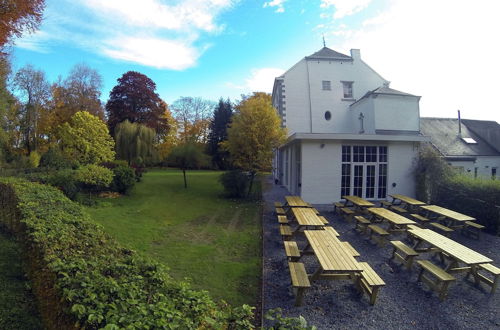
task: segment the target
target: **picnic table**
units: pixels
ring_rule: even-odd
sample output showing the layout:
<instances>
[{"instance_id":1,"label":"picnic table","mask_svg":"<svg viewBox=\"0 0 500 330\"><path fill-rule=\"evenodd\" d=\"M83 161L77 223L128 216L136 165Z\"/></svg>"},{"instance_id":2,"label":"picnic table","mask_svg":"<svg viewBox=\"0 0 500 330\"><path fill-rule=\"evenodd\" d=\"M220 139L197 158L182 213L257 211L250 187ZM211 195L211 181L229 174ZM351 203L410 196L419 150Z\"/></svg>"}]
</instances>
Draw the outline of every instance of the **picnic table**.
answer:
<instances>
[{"instance_id":1,"label":"picnic table","mask_svg":"<svg viewBox=\"0 0 500 330\"><path fill-rule=\"evenodd\" d=\"M305 227L315 227L315 229L323 228L324 222L316 214L312 208L294 207L291 211L295 220L297 221L298 225L294 232L298 232L301 229Z\"/></svg>"},{"instance_id":2,"label":"picnic table","mask_svg":"<svg viewBox=\"0 0 500 330\"><path fill-rule=\"evenodd\" d=\"M403 207L406 207L411 210L419 206L427 205L423 202L407 196L399 194L389 194L389 196L393 198L392 203L394 205L402 204Z\"/></svg>"},{"instance_id":3,"label":"picnic table","mask_svg":"<svg viewBox=\"0 0 500 330\"><path fill-rule=\"evenodd\" d=\"M327 230L305 230L304 232L308 242L308 247L310 246L319 262L319 266L312 276L310 281L313 281L321 277L338 280L342 279L357 280L356 275L361 273L363 270L347 246L340 241L333 231Z\"/></svg>"},{"instance_id":4,"label":"picnic table","mask_svg":"<svg viewBox=\"0 0 500 330\"><path fill-rule=\"evenodd\" d=\"M372 215L372 216L382 220L387 220L389 224L389 232L400 231L405 231L408 225L416 224L416 222L403 216L384 208L369 208L368 210Z\"/></svg>"},{"instance_id":5,"label":"picnic table","mask_svg":"<svg viewBox=\"0 0 500 330\"><path fill-rule=\"evenodd\" d=\"M433 251L432 247L441 252L441 258L444 262L444 256L452 260L451 261L444 270L448 272L462 272L466 271L471 273L474 277L476 283L479 283L480 277L478 274L478 265L482 264L491 263L493 260L485 256L455 241L429 229L419 229L415 228L407 231L418 241L414 246L414 250L421 252ZM423 248L422 246L427 243L432 248ZM466 265L461 267L460 268L461 264Z\"/></svg>"},{"instance_id":6,"label":"picnic table","mask_svg":"<svg viewBox=\"0 0 500 330\"><path fill-rule=\"evenodd\" d=\"M303 208L311 208L310 204L309 204L302 200L302 198L298 196L285 196L286 204L283 206L290 208L300 207Z\"/></svg>"},{"instance_id":7,"label":"picnic table","mask_svg":"<svg viewBox=\"0 0 500 330\"><path fill-rule=\"evenodd\" d=\"M355 206L355 209L361 211L367 208L376 206L372 203L364 199L357 196L354 196L347 195L341 197L346 200L344 204L345 207L350 206L349 202L350 203Z\"/></svg>"},{"instance_id":8,"label":"picnic table","mask_svg":"<svg viewBox=\"0 0 500 330\"><path fill-rule=\"evenodd\" d=\"M446 226L453 228L462 228L465 224L465 222L470 221L475 221L476 219L472 217L441 207L436 205L425 205L419 207L427 212L427 217L429 217L429 213L431 212L445 217L445 222L447 218L448 220Z\"/></svg>"}]
</instances>

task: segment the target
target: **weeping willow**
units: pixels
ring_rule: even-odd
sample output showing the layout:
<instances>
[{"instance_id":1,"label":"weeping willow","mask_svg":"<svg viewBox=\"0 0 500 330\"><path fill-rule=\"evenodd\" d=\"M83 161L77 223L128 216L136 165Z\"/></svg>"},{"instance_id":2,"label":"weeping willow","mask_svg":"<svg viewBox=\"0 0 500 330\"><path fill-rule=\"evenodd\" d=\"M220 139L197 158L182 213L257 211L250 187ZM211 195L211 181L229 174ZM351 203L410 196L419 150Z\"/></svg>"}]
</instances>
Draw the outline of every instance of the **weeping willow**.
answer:
<instances>
[{"instance_id":1,"label":"weeping willow","mask_svg":"<svg viewBox=\"0 0 500 330\"><path fill-rule=\"evenodd\" d=\"M129 165L134 164L141 165L151 163L155 158L156 154L154 145L155 133L153 129L149 128L144 125L136 123L130 123L127 119L125 121L117 125L115 129L116 154L118 159L126 160Z\"/></svg>"}]
</instances>

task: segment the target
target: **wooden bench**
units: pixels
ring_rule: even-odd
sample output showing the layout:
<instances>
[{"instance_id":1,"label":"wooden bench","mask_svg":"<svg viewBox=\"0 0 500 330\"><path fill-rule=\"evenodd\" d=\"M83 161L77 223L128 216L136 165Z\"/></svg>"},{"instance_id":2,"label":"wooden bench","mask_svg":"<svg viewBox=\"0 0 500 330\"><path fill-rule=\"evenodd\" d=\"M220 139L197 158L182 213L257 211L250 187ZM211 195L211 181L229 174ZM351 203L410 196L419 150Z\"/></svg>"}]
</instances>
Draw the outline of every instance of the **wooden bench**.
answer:
<instances>
[{"instance_id":1,"label":"wooden bench","mask_svg":"<svg viewBox=\"0 0 500 330\"><path fill-rule=\"evenodd\" d=\"M333 213L340 214L339 212L339 208L340 209L344 207L344 204L340 202L335 202L334 204L333 202L334 208Z\"/></svg>"},{"instance_id":2,"label":"wooden bench","mask_svg":"<svg viewBox=\"0 0 500 330\"><path fill-rule=\"evenodd\" d=\"M299 260L301 256L300 251L296 242L294 241L284 241L284 246L286 255L289 261L293 261L291 262L297 261Z\"/></svg>"},{"instance_id":3,"label":"wooden bench","mask_svg":"<svg viewBox=\"0 0 500 330\"><path fill-rule=\"evenodd\" d=\"M322 222L324 225L328 225L329 223L327 219L323 216L318 216L318 217Z\"/></svg>"},{"instance_id":4,"label":"wooden bench","mask_svg":"<svg viewBox=\"0 0 500 330\"><path fill-rule=\"evenodd\" d=\"M354 257L359 257L360 255L360 253L355 249L352 246L349 242L342 242L342 245L343 243L345 249Z\"/></svg>"},{"instance_id":5,"label":"wooden bench","mask_svg":"<svg viewBox=\"0 0 500 330\"><path fill-rule=\"evenodd\" d=\"M288 262L293 290L296 298L295 302L295 306L301 306L303 301L303 294L305 290L311 286L310 282L303 263L295 262Z\"/></svg>"},{"instance_id":6,"label":"wooden bench","mask_svg":"<svg viewBox=\"0 0 500 330\"><path fill-rule=\"evenodd\" d=\"M313 208L312 209L316 215L319 215L320 213L317 209Z\"/></svg>"},{"instance_id":7,"label":"wooden bench","mask_svg":"<svg viewBox=\"0 0 500 330\"><path fill-rule=\"evenodd\" d=\"M384 246L386 241L388 241L384 238L390 234L385 230L377 225L371 224L373 225L367 225L370 230L370 235L369 239L375 239L377 242L378 246L382 247ZM374 234L376 234L375 238Z\"/></svg>"},{"instance_id":8,"label":"wooden bench","mask_svg":"<svg viewBox=\"0 0 500 330\"><path fill-rule=\"evenodd\" d=\"M455 281L455 277L454 277L446 272L441 268L435 265L431 262L427 260L417 260L417 262L421 267L420 273L418 277L418 281L422 281L426 283L432 290L438 292L440 300L443 301L446 297L448 288L451 282ZM428 277L424 273L426 272L430 274L436 279L434 280Z\"/></svg>"},{"instance_id":9,"label":"wooden bench","mask_svg":"<svg viewBox=\"0 0 500 330\"><path fill-rule=\"evenodd\" d=\"M354 216L354 218L356 221L355 231L356 230L362 233L366 233L367 229L367 226L371 224L370 220L367 219L363 216Z\"/></svg>"},{"instance_id":10,"label":"wooden bench","mask_svg":"<svg viewBox=\"0 0 500 330\"><path fill-rule=\"evenodd\" d=\"M280 202L274 202L274 207L277 208L282 208L283 206L284 205Z\"/></svg>"},{"instance_id":11,"label":"wooden bench","mask_svg":"<svg viewBox=\"0 0 500 330\"><path fill-rule=\"evenodd\" d=\"M432 222L434 223L430 223L431 226L438 230L442 232L445 236L450 237L450 235L454 230L439 223Z\"/></svg>"},{"instance_id":12,"label":"wooden bench","mask_svg":"<svg viewBox=\"0 0 500 330\"><path fill-rule=\"evenodd\" d=\"M358 286L369 295L370 299L370 304L373 305L375 304L380 288L386 284L379 276L370 266L367 262L361 262L358 264L364 271L359 275L358 280Z\"/></svg>"},{"instance_id":13,"label":"wooden bench","mask_svg":"<svg viewBox=\"0 0 500 330\"><path fill-rule=\"evenodd\" d=\"M286 214L283 208L281 208L277 207L276 209L275 207L275 211L277 215L284 215Z\"/></svg>"},{"instance_id":14,"label":"wooden bench","mask_svg":"<svg viewBox=\"0 0 500 330\"><path fill-rule=\"evenodd\" d=\"M488 275L492 275L494 279L491 279L484 275L478 272L479 279L483 282L491 287L491 293L492 295L495 291L497 287L500 280L500 268L497 267L492 264L482 264L478 265L479 269L477 270L482 271L488 273ZM467 277L471 274L469 273L468 272Z\"/></svg>"},{"instance_id":15,"label":"wooden bench","mask_svg":"<svg viewBox=\"0 0 500 330\"><path fill-rule=\"evenodd\" d=\"M326 230L327 230L331 231L334 235L338 237L339 236L340 236L338 232L332 227L331 226L327 226L323 228Z\"/></svg>"},{"instance_id":16,"label":"wooden bench","mask_svg":"<svg viewBox=\"0 0 500 330\"><path fill-rule=\"evenodd\" d=\"M392 203L388 201L381 201L381 206L387 208L391 207L392 205Z\"/></svg>"},{"instance_id":17,"label":"wooden bench","mask_svg":"<svg viewBox=\"0 0 500 330\"><path fill-rule=\"evenodd\" d=\"M288 224L288 220L286 216L284 215L279 215L277 216L278 220L278 223L281 224Z\"/></svg>"},{"instance_id":18,"label":"wooden bench","mask_svg":"<svg viewBox=\"0 0 500 330\"><path fill-rule=\"evenodd\" d=\"M343 214L344 218L349 222L351 221L353 216L355 213L354 211L349 208L345 207L344 207L340 209L342 214Z\"/></svg>"},{"instance_id":19,"label":"wooden bench","mask_svg":"<svg viewBox=\"0 0 500 330\"><path fill-rule=\"evenodd\" d=\"M407 210L401 207L392 205L390 208L390 210L394 211L399 214L404 214L408 212Z\"/></svg>"},{"instance_id":20,"label":"wooden bench","mask_svg":"<svg viewBox=\"0 0 500 330\"><path fill-rule=\"evenodd\" d=\"M403 242L399 241L390 241L390 244L394 247L393 252L391 258L390 257L391 260L396 258L401 261L408 270L411 270L413 263L414 258L418 256L418 253L410 247L404 244Z\"/></svg>"},{"instance_id":21,"label":"wooden bench","mask_svg":"<svg viewBox=\"0 0 500 330\"><path fill-rule=\"evenodd\" d=\"M480 224L472 221L466 221L464 227L462 227L462 234L473 237L474 238L479 239L481 231L486 227Z\"/></svg>"},{"instance_id":22,"label":"wooden bench","mask_svg":"<svg viewBox=\"0 0 500 330\"><path fill-rule=\"evenodd\" d=\"M425 224L429 222L431 220L421 215L417 214L411 214L410 213L411 217L420 222L423 224Z\"/></svg>"},{"instance_id":23,"label":"wooden bench","mask_svg":"<svg viewBox=\"0 0 500 330\"><path fill-rule=\"evenodd\" d=\"M291 227L287 225L280 225L280 233L281 235L283 240L289 240L292 236L292 234Z\"/></svg>"}]
</instances>

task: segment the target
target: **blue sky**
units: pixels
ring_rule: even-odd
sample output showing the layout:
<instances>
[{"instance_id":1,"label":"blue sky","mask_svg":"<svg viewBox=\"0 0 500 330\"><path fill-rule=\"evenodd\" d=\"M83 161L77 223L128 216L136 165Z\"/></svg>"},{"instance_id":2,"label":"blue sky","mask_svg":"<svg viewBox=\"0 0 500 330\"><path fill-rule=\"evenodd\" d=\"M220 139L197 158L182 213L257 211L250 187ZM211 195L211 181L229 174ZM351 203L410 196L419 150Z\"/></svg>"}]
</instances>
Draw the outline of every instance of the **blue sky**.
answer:
<instances>
[{"instance_id":1,"label":"blue sky","mask_svg":"<svg viewBox=\"0 0 500 330\"><path fill-rule=\"evenodd\" d=\"M421 116L455 117L457 108L462 110L462 117L500 121L500 111L496 98L500 73L500 47L498 41L500 1L491 0L268 0L47 0L45 19L39 31L16 41L13 60L15 70L29 63L45 71L50 81L66 76L73 65L83 62L98 70L104 80L103 101L107 100L109 92L123 73L132 70L144 73L156 82L159 94L169 104L181 96L199 96L214 100L220 97L238 99L240 94L255 91L271 91L273 79L304 57L320 49L324 35L328 47L347 54L351 48L360 48L363 60L391 82L391 87L421 96Z\"/></svg>"}]
</instances>

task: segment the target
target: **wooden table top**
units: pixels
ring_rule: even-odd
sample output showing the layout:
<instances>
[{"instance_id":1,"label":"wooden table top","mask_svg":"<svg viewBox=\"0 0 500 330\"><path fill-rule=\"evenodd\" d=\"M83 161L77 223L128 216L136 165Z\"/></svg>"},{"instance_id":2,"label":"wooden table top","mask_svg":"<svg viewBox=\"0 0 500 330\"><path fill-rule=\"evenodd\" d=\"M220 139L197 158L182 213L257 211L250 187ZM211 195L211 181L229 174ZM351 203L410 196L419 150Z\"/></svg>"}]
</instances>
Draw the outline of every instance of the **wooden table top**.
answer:
<instances>
[{"instance_id":1,"label":"wooden table top","mask_svg":"<svg viewBox=\"0 0 500 330\"><path fill-rule=\"evenodd\" d=\"M476 219L471 217L451 210L435 205L423 205L425 206L421 206L421 208L435 213L439 214L456 221L475 221Z\"/></svg>"},{"instance_id":2,"label":"wooden table top","mask_svg":"<svg viewBox=\"0 0 500 330\"><path fill-rule=\"evenodd\" d=\"M376 205L368 201L357 196L342 196L342 198L347 200L360 207L373 207Z\"/></svg>"},{"instance_id":3,"label":"wooden table top","mask_svg":"<svg viewBox=\"0 0 500 330\"><path fill-rule=\"evenodd\" d=\"M492 259L489 258L465 246L430 229L410 229L408 232L417 237L427 242L433 246L436 247L454 258L468 265L472 265L492 262Z\"/></svg>"},{"instance_id":4,"label":"wooden table top","mask_svg":"<svg viewBox=\"0 0 500 330\"><path fill-rule=\"evenodd\" d=\"M293 214L297 221L299 225L304 226L324 226L324 224L321 220L316 214L312 208L308 208L296 207L291 209Z\"/></svg>"},{"instance_id":5,"label":"wooden table top","mask_svg":"<svg viewBox=\"0 0 500 330\"><path fill-rule=\"evenodd\" d=\"M395 224L396 225L405 225L416 224L416 222L412 220L398 214L390 210L383 208L369 208L368 211L387 220L388 221Z\"/></svg>"},{"instance_id":6,"label":"wooden table top","mask_svg":"<svg viewBox=\"0 0 500 330\"><path fill-rule=\"evenodd\" d=\"M363 271L356 260L341 241L329 230L305 230L304 233L318 260L324 272L356 273L362 272Z\"/></svg>"},{"instance_id":7,"label":"wooden table top","mask_svg":"<svg viewBox=\"0 0 500 330\"><path fill-rule=\"evenodd\" d=\"M301 197L297 196L285 196L285 200L287 201L287 206L292 207L310 207L310 205L304 201L303 201Z\"/></svg>"},{"instance_id":8,"label":"wooden table top","mask_svg":"<svg viewBox=\"0 0 500 330\"><path fill-rule=\"evenodd\" d=\"M390 194L388 195L394 198L394 199L398 199L405 203L406 203L413 206L417 206L426 205L426 203L420 201L404 195L396 194Z\"/></svg>"}]
</instances>

